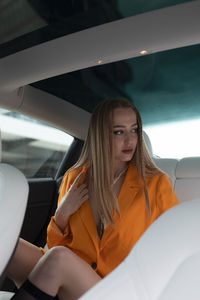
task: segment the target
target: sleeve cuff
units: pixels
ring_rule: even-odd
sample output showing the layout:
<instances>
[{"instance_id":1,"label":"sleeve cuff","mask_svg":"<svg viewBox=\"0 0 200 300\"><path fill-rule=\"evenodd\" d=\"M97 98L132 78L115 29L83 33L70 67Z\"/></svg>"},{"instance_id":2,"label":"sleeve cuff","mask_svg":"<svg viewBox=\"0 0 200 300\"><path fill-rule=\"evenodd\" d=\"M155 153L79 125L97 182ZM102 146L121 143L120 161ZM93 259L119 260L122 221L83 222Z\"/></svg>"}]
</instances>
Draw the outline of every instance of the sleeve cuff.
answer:
<instances>
[{"instance_id":1,"label":"sleeve cuff","mask_svg":"<svg viewBox=\"0 0 200 300\"><path fill-rule=\"evenodd\" d=\"M50 222L52 226L53 231L57 234L60 235L64 236L65 237L68 235L70 230L69 229L69 225L67 225L67 226L64 231L64 232L62 231L56 223L55 221L55 217L54 216L51 218L51 222Z\"/></svg>"},{"instance_id":2,"label":"sleeve cuff","mask_svg":"<svg viewBox=\"0 0 200 300\"><path fill-rule=\"evenodd\" d=\"M69 224L64 231L65 232L62 232L55 222L55 218L54 216L52 217L47 230L47 243L49 248L51 248L55 246L61 245L65 245L65 243L66 239L70 232L70 229Z\"/></svg>"}]
</instances>

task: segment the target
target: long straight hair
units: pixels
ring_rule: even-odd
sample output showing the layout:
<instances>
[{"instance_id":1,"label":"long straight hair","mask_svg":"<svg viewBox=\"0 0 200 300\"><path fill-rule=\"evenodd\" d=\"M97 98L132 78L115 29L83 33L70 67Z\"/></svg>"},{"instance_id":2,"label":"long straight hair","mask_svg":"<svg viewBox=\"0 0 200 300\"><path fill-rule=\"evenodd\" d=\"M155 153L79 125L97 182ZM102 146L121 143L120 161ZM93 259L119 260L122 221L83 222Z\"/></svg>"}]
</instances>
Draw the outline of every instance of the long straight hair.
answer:
<instances>
[{"instance_id":1,"label":"long straight hair","mask_svg":"<svg viewBox=\"0 0 200 300\"><path fill-rule=\"evenodd\" d=\"M68 171L85 166L89 166L89 175L90 177L89 184L94 192L97 210L98 215L103 222L107 224L114 224L113 213L116 209L120 214L119 210L117 198L114 193L112 187L114 176L113 171L112 146L111 135L113 119L113 110L117 108L131 108L136 114L138 129L138 139L136 149L132 160L139 172L143 183L146 202L147 213L149 217L151 212L146 180L146 176L151 177L161 172L155 165L150 156L143 138L142 123L140 114L136 107L128 100L123 98L114 98L105 100L99 103L93 112L90 121L88 133L78 162Z\"/></svg>"}]
</instances>

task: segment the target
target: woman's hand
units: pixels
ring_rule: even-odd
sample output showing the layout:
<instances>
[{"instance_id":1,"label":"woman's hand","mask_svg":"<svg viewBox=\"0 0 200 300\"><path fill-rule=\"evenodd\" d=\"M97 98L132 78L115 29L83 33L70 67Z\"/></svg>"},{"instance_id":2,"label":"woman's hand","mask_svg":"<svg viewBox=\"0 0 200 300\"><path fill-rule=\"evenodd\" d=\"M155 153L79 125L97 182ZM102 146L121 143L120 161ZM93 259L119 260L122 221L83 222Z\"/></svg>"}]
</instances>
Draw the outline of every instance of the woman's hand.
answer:
<instances>
[{"instance_id":1,"label":"woman's hand","mask_svg":"<svg viewBox=\"0 0 200 300\"><path fill-rule=\"evenodd\" d=\"M83 175L82 171L76 178L68 191L64 196L61 201L55 213L55 221L56 223L63 232L67 226L69 217L78 210L81 205L88 199L88 190L86 184L81 184L78 188L78 185Z\"/></svg>"}]
</instances>

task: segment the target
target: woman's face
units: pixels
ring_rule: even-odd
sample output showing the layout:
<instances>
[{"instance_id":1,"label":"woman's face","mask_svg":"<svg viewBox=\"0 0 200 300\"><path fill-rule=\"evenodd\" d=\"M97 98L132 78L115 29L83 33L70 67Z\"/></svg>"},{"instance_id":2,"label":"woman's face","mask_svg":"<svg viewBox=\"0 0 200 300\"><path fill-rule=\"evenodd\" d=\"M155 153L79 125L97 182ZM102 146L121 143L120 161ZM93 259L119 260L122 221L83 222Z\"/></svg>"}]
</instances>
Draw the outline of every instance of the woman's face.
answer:
<instances>
[{"instance_id":1,"label":"woman's face","mask_svg":"<svg viewBox=\"0 0 200 300\"><path fill-rule=\"evenodd\" d=\"M138 139L137 128L138 128L136 114L133 110L132 108L117 108L113 110L112 138L113 144L113 148L114 162L115 166L120 165L125 162L127 162L131 160L134 154L137 144Z\"/></svg>"}]
</instances>

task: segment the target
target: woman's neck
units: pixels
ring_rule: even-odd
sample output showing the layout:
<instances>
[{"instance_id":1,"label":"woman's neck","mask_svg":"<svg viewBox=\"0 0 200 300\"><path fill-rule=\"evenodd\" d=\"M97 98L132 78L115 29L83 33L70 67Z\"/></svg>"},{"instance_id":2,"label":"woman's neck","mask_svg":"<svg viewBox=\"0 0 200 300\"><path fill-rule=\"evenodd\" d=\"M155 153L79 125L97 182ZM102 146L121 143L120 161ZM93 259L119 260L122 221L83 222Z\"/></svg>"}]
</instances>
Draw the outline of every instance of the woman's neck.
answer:
<instances>
[{"instance_id":1,"label":"woman's neck","mask_svg":"<svg viewBox=\"0 0 200 300\"><path fill-rule=\"evenodd\" d=\"M115 178L119 176L121 172L125 171L128 167L128 162L125 162L121 163L121 164L114 167L114 178Z\"/></svg>"}]
</instances>

